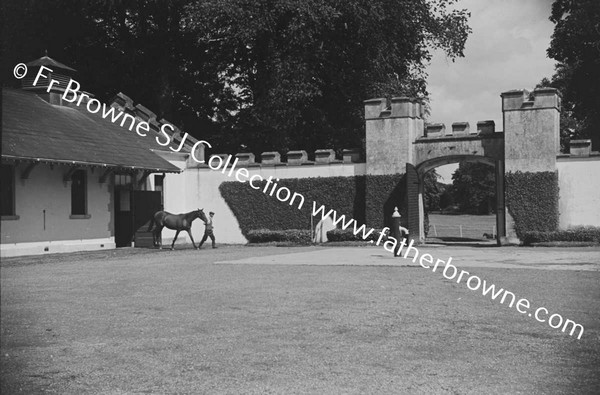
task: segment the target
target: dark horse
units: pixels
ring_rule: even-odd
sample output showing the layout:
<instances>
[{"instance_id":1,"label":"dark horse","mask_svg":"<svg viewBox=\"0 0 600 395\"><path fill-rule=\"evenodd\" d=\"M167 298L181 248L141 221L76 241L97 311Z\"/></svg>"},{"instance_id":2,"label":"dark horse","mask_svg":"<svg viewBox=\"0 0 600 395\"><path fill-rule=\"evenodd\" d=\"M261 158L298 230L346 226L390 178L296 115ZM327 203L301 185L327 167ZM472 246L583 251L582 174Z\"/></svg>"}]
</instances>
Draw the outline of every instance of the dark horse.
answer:
<instances>
[{"instance_id":1,"label":"dark horse","mask_svg":"<svg viewBox=\"0 0 600 395\"><path fill-rule=\"evenodd\" d=\"M181 230L186 230L190 238L194 247L196 250L196 246L190 230L191 230L192 222L197 218L199 218L206 223L207 219L202 209L198 209L184 214L172 214L165 211L160 211L156 212L148 228L148 232L152 231L152 227L155 226L153 234L154 245L162 249L162 242L161 233L163 228L166 227L169 229L176 230L176 234L171 246L171 250L173 250L175 242Z\"/></svg>"}]
</instances>

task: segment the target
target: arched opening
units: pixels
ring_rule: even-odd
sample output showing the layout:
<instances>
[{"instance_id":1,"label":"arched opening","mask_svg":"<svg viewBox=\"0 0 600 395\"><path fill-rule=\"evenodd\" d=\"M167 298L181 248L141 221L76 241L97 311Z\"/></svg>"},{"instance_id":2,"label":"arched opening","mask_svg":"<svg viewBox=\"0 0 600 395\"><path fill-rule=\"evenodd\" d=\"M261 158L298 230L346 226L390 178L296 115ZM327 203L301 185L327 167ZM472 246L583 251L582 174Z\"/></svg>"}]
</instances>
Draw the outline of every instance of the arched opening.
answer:
<instances>
[{"instance_id":1,"label":"arched opening","mask_svg":"<svg viewBox=\"0 0 600 395\"><path fill-rule=\"evenodd\" d=\"M497 244L500 244L501 237L505 236L504 181L503 177L504 169L503 161L487 157L474 155L455 155L429 159L415 167L418 179L418 187L419 235L418 239L422 242L433 240L448 242L455 242L459 241L468 242L496 240ZM493 201L489 205L493 210L495 216L477 216L482 212L486 212L485 207L480 210L474 209L472 213L450 217L441 212L427 215L429 210L432 206L430 189L436 178L430 176L432 171L441 166L456 163L464 163L468 164L477 163L490 167L492 171L494 193L492 197ZM477 166L470 166L464 165L461 169L477 169ZM455 183L453 192L457 192ZM426 183L429 187L425 188Z\"/></svg>"}]
</instances>

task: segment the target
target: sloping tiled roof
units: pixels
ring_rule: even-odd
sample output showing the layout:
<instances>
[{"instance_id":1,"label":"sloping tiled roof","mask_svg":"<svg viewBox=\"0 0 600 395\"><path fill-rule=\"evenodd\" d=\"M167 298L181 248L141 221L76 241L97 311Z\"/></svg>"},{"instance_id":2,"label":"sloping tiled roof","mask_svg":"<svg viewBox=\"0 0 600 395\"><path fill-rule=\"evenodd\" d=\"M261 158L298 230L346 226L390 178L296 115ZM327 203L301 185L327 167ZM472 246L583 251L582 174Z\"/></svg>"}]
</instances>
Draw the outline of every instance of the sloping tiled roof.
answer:
<instances>
[{"instance_id":1,"label":"sloping tiled roof","mask_svg":"<svg viewBox=\"0 0 600 395\"><path fill-rule=\"evenodd\" d=\"M48 103L34 93L8 88L2 88L2 157L15 159L112 167L129 170L133 169L160 172L180 172L178 168L151 151L147 141L140 141L151 137L142 137L127 129L89 113L84 109L80 110Z\"/></svg>"}]
</instances>

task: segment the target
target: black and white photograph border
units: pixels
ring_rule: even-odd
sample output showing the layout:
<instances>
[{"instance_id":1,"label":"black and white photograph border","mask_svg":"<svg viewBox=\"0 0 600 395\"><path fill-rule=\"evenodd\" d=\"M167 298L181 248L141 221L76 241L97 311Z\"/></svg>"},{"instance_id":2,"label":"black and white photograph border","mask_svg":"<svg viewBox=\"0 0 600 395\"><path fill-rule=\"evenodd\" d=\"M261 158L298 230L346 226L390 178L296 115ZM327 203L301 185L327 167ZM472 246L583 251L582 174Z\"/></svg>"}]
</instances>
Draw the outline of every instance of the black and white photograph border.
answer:
<instances>
[{"instance_id":1,"label":"black and white photograph border","mask_svg":"<svg viewBox=\"0 0 600 395\"><path fill-rule=\"evenodd\" d=\"M419 0L399 2L380 0L258 0L88 1L9 0L2 3L2 80L0 278L0 390L3 394L396 393L503 394L600 393L600 341L600 15L600 2L556 0Z\"/></svg>"}]
</instances>

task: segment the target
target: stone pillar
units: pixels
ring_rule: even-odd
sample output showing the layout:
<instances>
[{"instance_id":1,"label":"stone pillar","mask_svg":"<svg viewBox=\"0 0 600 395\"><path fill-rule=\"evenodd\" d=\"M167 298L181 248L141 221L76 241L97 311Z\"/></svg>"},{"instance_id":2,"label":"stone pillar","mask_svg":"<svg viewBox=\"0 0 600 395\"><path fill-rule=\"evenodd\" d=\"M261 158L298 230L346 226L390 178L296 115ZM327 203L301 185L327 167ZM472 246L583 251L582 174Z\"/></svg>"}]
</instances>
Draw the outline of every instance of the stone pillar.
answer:
<instances>
[{"instance_id":1,"label":"stone pillar","mask_svg":"<svg viewBox=\"0 0 600 395\"><path fill-rule=\"evenodd\" d=\"M518 171L531 173L548 172L553 172L557 171L556 160L557 156L560 152L560 100L557 90L553 88L535 89L532 93L525 90L515 90L501 93L503 115L505 156L503 176L509 173L514 173ZM510 244L518 242L514 221L509 212L511 202L507 201L503 211L498 208L498 225L499 243L504 244ZM500 215L505 214L505 220L501 223ZM504 193L499 190L497 192L504 198ZM501 186L505 183L496 183ZM505 233L504 238L501 231Z\"/></svg>"},{"instance_id":2,"label":"stone pillar","mask_svg":"<svg viewBox=\"0 0 600 395\"><path fill-rule=\"evenodd\" d=\"M504 161L500 160L496 160L495 165L496 194L496 239L498 245L507 244L505 237L507 236L506 227L506 209L505 205L504 182Z\"/></svg>"},{"instance_id":3,"label":"stone pillar","mask_svg":"<svg viewBox=\"0 0 600 395\"><path fill-rule=\"evenodd\" d=\"M560 100L556 89L552 88L535 89L531 94L525 90L515 90L501 93L505 144L505 172L511 172L521 171L526 172L556 171L556 157L560 152Z\"/></svg>"}]
</instances>

